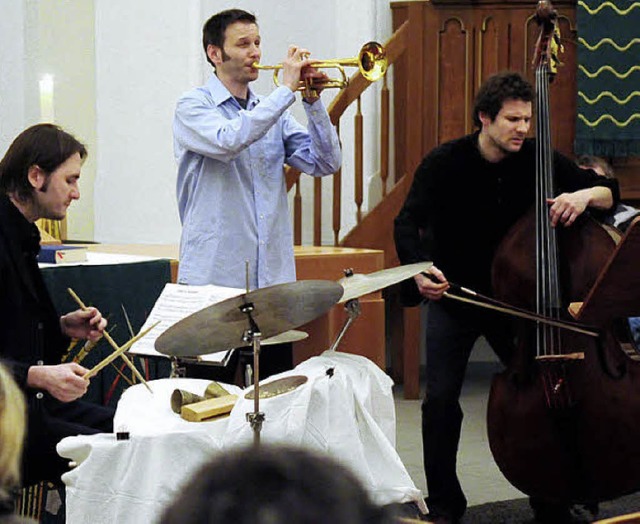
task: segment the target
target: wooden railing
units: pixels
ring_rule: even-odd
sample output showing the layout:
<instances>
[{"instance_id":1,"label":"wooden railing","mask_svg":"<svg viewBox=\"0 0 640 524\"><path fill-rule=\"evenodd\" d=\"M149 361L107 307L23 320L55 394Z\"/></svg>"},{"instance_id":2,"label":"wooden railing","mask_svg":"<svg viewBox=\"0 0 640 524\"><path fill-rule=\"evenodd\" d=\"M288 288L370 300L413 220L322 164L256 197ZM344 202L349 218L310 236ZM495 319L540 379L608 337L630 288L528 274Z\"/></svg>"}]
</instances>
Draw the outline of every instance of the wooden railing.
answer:
<instances>
[{"instance_id":1,"label":"wooden railing","mask_svg":"<svg viewBox=\"0 0 640 524\"><path fill-rule=\"evenodd\" d=\"M331 120L340 134L340 119L353 102L357 104L354 120L354 141L353 146L343 143L343 155L353 152L355 161L353 174L348 174L348 180L353 180L354 188L354 203L356 211L356 224L354 229L359 229L365 216L362 209L364 190L364 178L363 167L364 163L363 130L364 119L361 109L361 95L373 84L362 76L358 70L349 80L349 85L334 98L328 109ZM389 174L390 144L390 99L386 76L382 81L380 101L380 155L379 174L382 191L382 203L386 197ZM331 227L333 234L333 245L356 245L348 242L350 231L340 239L342 224L342 184L343 174L341 168L332 178ZM302 191L299 171L288 166L285 171L287 182L287 189L294 191L293 203L294 243L298 245L302 244L302 228L303 212L311 212L303 209ZM313 181L313 245L322 245L322 216L323 201L322 190L322 179L316 177ZM387 55L389 67L405 52L409 23L405 22L384 45ZM357 247L378 247L361 245Z\"/></svg>"},{"instance_id":2,"label":"wooden railing","mask_svg":"<svg viewBox=\"0 0 640 524\"><path fill-rule=\"evenodd\" d=\"M50 243L54 241L61 241L67 239L67 222L66 217L61 220L47 219L40 219L35 222L40 231L42 241Z\"/></svg>"}]
</instances>

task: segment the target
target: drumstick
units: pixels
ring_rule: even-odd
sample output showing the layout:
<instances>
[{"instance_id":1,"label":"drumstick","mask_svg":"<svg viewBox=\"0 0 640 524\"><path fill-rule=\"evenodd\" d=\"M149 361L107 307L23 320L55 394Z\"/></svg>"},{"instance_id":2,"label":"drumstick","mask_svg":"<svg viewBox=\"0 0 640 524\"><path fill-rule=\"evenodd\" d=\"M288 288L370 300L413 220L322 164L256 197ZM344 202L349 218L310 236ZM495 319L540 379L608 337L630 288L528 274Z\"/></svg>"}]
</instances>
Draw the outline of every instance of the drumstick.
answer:
<instances>
[{"instance_id":1,"label":"drumstick","mask_svg":"<svg viewBox=\"0 0 640 524\"><path fill-rule=\"evenodd\" d=\"M149 391L149 392L153 393L150 387L144 378L127 356L123 352L121 355L124 361L131 369L134 374L145 386ZM68 288L68 291L74 300L75 300L82 310L86 310L88 308L86 306L76 293L70 288ZM116 352L120 349L109 333L105 330L103 334L105 338L109 343Z\"/></svg>"},{"instance_id":2,"label":"drumstick","mask_svg":"<svg viewBox=\"0 0 640 524\"><path fill-rule=\"evenodd\" d=\"M72 338L69 345L66 350L61 359L62 362L66 362L66 361L70 355L72 350L76 346L79 341L78 339Z\"/></svg>"},{"instance_id":3,"label":"drumstick","mask_svg":"<svg viewBox=\"0 0 640 524\"><path fill-rule=\"evenodd\" d=\"M104 359L85 374L83 378L87 379L93 376L103 368L109 364L118 357L122 355L126 351L136 342L157 326L160 322L159 320L147 329L141 332Z\"/></svg>"},{"instance_id":4,"label":"drumstick","mask_svg":"<svg viewBox=\"0 0 640 524\"><path fill-rule=\"evenodd\" d=\"M88 340L84 345L82 349L77 354L73 361L80 364L86 356L96 345L97 341ZM126 383L133 386L135 382L130 379L112 362L111 366Z\"/></svg>"}]
</instances>

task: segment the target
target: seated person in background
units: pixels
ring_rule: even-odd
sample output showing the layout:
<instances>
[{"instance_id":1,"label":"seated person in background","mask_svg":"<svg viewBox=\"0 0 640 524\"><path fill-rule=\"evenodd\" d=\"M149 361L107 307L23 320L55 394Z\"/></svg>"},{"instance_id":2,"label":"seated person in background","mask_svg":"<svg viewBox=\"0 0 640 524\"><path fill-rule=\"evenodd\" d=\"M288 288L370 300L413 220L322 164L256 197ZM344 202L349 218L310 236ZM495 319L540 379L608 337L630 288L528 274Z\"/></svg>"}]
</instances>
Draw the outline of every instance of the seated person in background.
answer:
<instances>
[{"instance_id":1,"label":"seated person in background","mask_svg":"<svg viewBox=\"0 0 640 524\"><path fill-rule=\"evenodd\" d=\"M38 124L22 132L13 142L0 162L0 357L10 369L16 381L25 393L28 405L28 428L23 464L23 482L27 485L43 480L59 482L61 474L68 470L67 461L56 454L56 444L66 436L112 431L113 410L79 400L87 391L89 383L83 376L88 370L76 363L61 363L61 357L71 338L99 340L107 323L98 310L92 307L60 316L56 312L38 266L36 258L40 248L40 235L34 222L40 218L62 220L72 201L79 198L78 179L87 152L84 146L72 136L52 124Z\"/></svg>"},{"instance_id":2,"label":"seated person in background","mask_svg":"<svg viewBox=\"0 0 640 524\"><path fill-rule=\"evenodd\" d=\"M348 470L330 457L317 454L300 448L264 445L236 450L219 455L194 475L189 483L182 488L180 495L163 514L160 524L324 524L391 524L395 521L389 511L373 504L358 479Z\"/></svg>"},{"instance_id":3,"label":"seated person in background","mask_svg":"<svg viewBox=\"0 0 640 524\"><path fill-rule=\"evenodd\" d=\"M26 406L24 397L11 375L4 365L0 364L0 524L12 524L33 523L33 520L19 517L14 514L14 493L20 485L20 475L21 459L26 427Z\"/></svg>"},{"instance_id":4,"label":"seated person in background","mask_svg":"<svg viewBox=\"0 0 640 524\"><path fill-rule=\"evenodd\" d=\"M604 219L604 223L615 227L624 233L634 219L640 215L640 209L619 202ZM598 174L608 178L615 178L613 169L609 163L602 158L594 156L584 155L577 159L578 165L582 168L590 168ZM640 317L630 317L628 322L631 335L635 343L636 347L640 352Z\"/></svg>"},{"instance_id":5,"label":"seated person in background","mask_svg":"<svg viewBox=\"0 0 640 524\"><path fill-rule=\"evenodd\" d=\"M605 217L604 223L616 227L624 233L635 217L640 216L640 210L634 207L619 202ZM599 157L587 155L583 155L578 158L577 163L581 168L587 168L591 169L601 176L612 179L615 178L613 169L607 161Z\"/></svg>"}]
</instances>

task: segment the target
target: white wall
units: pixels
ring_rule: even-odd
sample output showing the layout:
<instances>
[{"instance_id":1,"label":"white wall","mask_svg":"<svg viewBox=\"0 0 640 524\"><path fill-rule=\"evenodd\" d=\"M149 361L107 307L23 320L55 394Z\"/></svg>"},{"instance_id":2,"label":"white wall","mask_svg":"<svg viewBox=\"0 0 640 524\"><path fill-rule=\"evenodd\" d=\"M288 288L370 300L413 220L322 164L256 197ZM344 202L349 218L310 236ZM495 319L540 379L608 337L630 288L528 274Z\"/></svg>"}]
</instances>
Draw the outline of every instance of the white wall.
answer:
<instances>
[{"instance_id":1,"label":"white wall","mask_svg":"<svg viewBox=\"0 0 640 524\"><path fill-rule=\"evenodd\" d=\"M87 144L89 154L84 164L79 184L81 198L70 207L67 218L67 236L74 239L92 239L94 234L94 186L99 149L96 134L95 93L94 2L73 0L44 0L29 3L34 7L30 15L31 19L30 30L37 26L37 30L28 39L28 47L33 48L33 59L29 60L29 86L31 93L35 89L39 103L39 81L44 74L52 74L54 79L54 91L53 95L55 122ZM47 120L38 113L38 120Z\"/></svg>"},{"instance_id":2,"label":"white wall","mask_svg":"<svg viewBox=\"0 0 640 524\"><path fill-rule=\"evenodd\" d=\"M68 218L68 231L70 238L93 238L93 193L96 155L94 103L95 99L93 29L94 24L93 1L55 0L28 1L20 0L3 0L0 24L0 155L3 155L13 138L24 129L41 121L39 82L46 73L54 76L52 107L55 122L77 136L88 146L89 154L80 182L81 200L70 207Z\"/></svg>"},{"instance_id":3,"label":"white wall","mask_svg":"<svg viewBox=\"0 0 640 524\"><path fill-rule=\"evenodd\" d=\"M172 150L171 124L175 101L197 74L191 59L192 43L187 36L196 32L198 2L181 2L173 0L138 1L110 0L96 2L96 113L99 142L95 210L95 239L102 242L148 243L159 242L175 242L179 240L180 228L175 201L175 166Z\"/></svg>"},{"instance_id":4,"label":"white wall","mask_svg":"<svg viewBox=\"0 0 640 524\"><path fill-rule=\"evenodd\" d=\"M13 139L23 128L25 120L25 100L24 96L25 80L25 62L24 25L25 15L23 2L19 0L6 0L2 6L2 16L0 16L0 156L4 153Z\"/></svg>"}]
</instances>

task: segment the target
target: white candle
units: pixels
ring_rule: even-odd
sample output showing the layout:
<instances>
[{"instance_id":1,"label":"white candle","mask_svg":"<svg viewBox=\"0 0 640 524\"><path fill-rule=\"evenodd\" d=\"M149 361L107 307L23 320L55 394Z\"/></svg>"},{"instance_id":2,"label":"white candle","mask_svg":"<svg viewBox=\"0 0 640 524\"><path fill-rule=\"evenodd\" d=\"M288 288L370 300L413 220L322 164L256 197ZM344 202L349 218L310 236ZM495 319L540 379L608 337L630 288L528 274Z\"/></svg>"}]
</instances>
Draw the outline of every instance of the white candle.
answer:
<instances>
[{"instance_id":1,"label":"white candle","mask_svg":"<svg viewBox=\"0 0 640 524\"><path fill-rule=\"evenodd\" d=\"M40 122L54 122L54 105L53 101L54 93L54 77L50 74L44 74L39 82L40 96Z\"/></svg>"}]
</instances>

